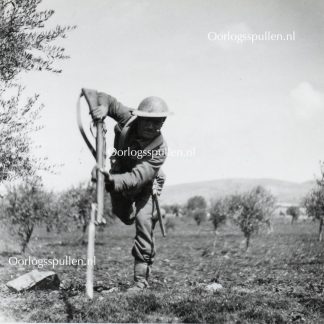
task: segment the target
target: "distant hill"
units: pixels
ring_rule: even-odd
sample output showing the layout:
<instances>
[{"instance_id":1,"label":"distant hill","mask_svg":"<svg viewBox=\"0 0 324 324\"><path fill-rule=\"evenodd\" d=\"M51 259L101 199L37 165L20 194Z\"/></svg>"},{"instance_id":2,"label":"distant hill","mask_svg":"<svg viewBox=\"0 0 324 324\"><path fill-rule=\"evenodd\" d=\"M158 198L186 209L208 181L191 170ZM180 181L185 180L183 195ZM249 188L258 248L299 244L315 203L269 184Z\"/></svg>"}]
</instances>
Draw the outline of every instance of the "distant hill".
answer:
<instances>
[{"instance_id":1,"label":"distant hill","mask_svg":"<svg viewBox=\"0 0 324 324\"><path fill-rule=\"evenodd\" d=\"M161 203L169 204L172 203L185 203L187 199L193 196L198 195L204 196L207 200L223 196L230 194L239 193L250 190L255 186L260 185L271 191L272 193L277 199L279 203L298 204L314 185L315 181L309 181L298 183L273 179L248 179L235 178L231 179L223 179L199 182L182 184L167 186L163 189L163 193L161 199Z\"/></svg>"}]
</instances>

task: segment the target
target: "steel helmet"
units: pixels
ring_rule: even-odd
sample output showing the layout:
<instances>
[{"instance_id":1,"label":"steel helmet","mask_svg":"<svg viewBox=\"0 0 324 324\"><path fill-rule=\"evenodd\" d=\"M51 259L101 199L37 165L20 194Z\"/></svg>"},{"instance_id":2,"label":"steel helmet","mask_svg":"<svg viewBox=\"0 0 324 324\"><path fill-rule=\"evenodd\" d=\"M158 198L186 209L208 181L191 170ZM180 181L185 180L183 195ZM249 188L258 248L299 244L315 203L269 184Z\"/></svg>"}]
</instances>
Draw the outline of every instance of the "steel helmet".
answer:
<instances>
[{"instance_id":1,"label":"steel helmet","mask_svg":"<svg viewBox=\"0 0 324 324\"><path fill-rule=\"evenodd\" d=\"M144 99L139 105L138 109L133 111L133 114L140 117L150 117L161 118L166 117L172 114L169 110L167 105L164 100L158 97L152 96Z\"/></svg>"}]
</instances>

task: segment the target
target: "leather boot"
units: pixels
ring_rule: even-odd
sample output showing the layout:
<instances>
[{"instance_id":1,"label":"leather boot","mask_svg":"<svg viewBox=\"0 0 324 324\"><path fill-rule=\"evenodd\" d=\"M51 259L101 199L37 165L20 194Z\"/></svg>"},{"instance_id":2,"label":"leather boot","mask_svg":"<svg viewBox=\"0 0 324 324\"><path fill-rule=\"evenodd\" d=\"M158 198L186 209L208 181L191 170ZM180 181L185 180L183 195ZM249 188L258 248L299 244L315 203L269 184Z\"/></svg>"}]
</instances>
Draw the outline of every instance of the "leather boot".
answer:
<instances>
[{"instance_id":1,"label":"leather boot","mask_svg":"<svg viewBox=\"0 0 324 324\"><path fill-rule=\"evenodd\" d=\"M135 260L134 265L134 285L127 290L129 292L139 292L143 290L144 289L149 287L148 281L150 273L151 270L149 265L145 262L137 260Z\"/></svg>"}]
</instances>

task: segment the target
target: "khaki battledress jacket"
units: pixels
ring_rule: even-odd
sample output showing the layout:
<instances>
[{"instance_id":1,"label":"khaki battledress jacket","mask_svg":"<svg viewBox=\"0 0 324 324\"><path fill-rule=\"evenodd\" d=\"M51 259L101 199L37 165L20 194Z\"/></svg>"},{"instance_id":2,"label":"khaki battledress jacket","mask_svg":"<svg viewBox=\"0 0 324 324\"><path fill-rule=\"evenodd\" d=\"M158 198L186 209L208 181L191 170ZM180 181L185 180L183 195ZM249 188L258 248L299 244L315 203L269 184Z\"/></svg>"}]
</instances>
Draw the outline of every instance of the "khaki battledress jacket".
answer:
<instances>
[{"instance_id":1,"label":"khaki battledress jacket","mask_svg":"<svg viewBox=\"0 0 324 324\"><path fill-rule=\"evenodd\" d=\"M153 149L145 150L150 144L151 140L147 141L140 138L136 131L136 118L128 127L127 135L123 140L123 147L120 147L121 133L125 125L129 122L132 117L132 109L125 106L113 97L107 94L101 92L98 96L99 105L103 105L108 107L108 116L114 119L117 123L114 130L115 134L114 147L116 151L111 157L111 162L110 191L121 193L126 197L133 198L137 196L142 192L147 192L152 190L153 182L158 185L157 189L160 194L163 184L165 180L165 176L161 168L167 156L167 145L161 134L157 140L157 145Z\"/></svg>"}]
</instances>

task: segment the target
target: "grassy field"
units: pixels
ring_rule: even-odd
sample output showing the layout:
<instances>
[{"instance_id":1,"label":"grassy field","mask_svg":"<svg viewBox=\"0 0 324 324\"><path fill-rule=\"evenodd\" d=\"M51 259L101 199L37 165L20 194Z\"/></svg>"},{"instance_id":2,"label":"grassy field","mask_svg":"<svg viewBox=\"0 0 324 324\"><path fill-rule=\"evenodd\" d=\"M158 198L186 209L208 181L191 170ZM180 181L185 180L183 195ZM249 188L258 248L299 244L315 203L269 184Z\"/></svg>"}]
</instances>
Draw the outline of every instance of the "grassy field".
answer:
<instances>
[{"instance_id":1,"label":"grassy field","mask_svg":"<svg viewBox=\"0 0 324 324\"><path fill-rule=\"evenodd\" d=\"M119 221L98 235L96 249L96 290L94 299L90 302L85 295L85 267L77 266L59 266L54 269L63 283L60 290L46 291L31 291L17 294L9 291L5 285L7 281L35 268L9 265L8 260L12 255L21 258L32 256L39 258L62 258L68 255L74 258L85 258L86 247L75 243L77 233L58 236L41 232L33 239L27 252L23 255L12 251L13 247L2 243L0 254L0 311L3 319L33 322L202 322L217 323L221 322L234 323L324 323L324 244L316 241L317 225L311 222L301 222L294 226L277 221L274 226L274 232L268 235L261 233L251 241L251 247L248 252L244 252L243 235L230 225L221 229L213 251L214 234L209 223L204 224L198 232L196 225L178 220L176 230L170 233L166 239L162 238L157 227L156 232L157 255L153 270L151 287L139 295L132 295L126 292L127 287L132 283L133 260L130 254L135 228L121 225ZM214 282L220 283L224 288L215 292L206 292L205 287Z\"/></svg>"}]
</instances>

